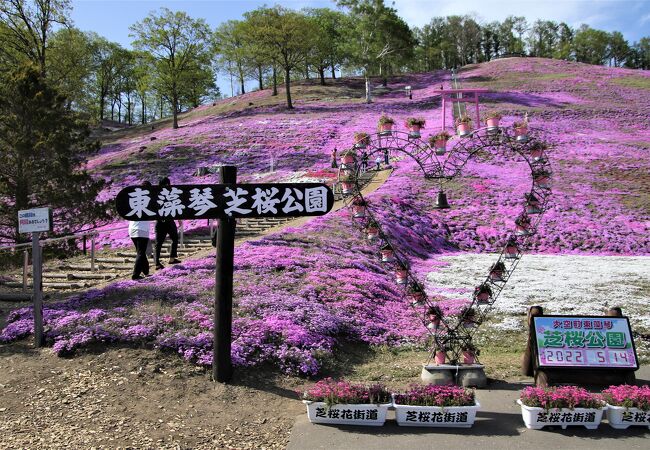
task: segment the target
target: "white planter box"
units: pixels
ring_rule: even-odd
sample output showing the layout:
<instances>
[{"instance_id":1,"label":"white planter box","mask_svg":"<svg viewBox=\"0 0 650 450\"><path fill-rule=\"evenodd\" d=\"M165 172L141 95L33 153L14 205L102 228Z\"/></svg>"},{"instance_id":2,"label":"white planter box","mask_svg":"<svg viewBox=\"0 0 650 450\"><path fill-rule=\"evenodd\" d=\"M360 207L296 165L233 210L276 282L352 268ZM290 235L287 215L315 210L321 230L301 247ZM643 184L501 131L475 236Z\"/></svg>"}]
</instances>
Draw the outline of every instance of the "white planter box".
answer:
<instances>
[{"instance_id":1,"label":"white planter box","mask_svg":"<svg viewBox=\"0 0 650 450\"><path fill-rule=\"evenodd\" d=\"M303 400L307 407L308 417L311 423L333 424L375 426L381 426L385 423L387 411L391 404L335 404L328 408L326 403Z\"/></svg>"},{"instance_id":2,"label":"white planter box","mask_svg":"<svg viewBox=\"0 0 650 450\"><path fill-rule=\"evenodd\" d=\"M601 409L579 408L572 409L564 408L555 408L548 410L537 407L529 407L523 404L520 399L516 401L521 407L523 420L527 428L532 429L540 429L546 426L560 426L564 430L568 426L578 425L584 426L588 429L597 429L602 419L603 412L607 407L605 406Z\"/></svg>"},{"instance_id":3,"label":"white planter box","mask_svg":"<svg viewBox=\"0 0 650 450\"><path fill-rule=\"evenodd\" d=\"M454 407L414 406L394 404L397 424L401 426L428 427L443 427L468 428L472 426L475 420L476 412L480 409L480 405L477 401L474 406Z\"/></svg>"},{"instance_id":4,"label":"white planter box","mask_svg":"<svg viewBox=\"0 0 650 450\"><path fill-rule=\"evenodd\" d=\"M647 426L650 430L650 411L643 411L637 408L628 408L610 405L608 403L607 408L607 418L611 427L617 429L626 429L630 426Z\"/></svg>"}]
</instances>

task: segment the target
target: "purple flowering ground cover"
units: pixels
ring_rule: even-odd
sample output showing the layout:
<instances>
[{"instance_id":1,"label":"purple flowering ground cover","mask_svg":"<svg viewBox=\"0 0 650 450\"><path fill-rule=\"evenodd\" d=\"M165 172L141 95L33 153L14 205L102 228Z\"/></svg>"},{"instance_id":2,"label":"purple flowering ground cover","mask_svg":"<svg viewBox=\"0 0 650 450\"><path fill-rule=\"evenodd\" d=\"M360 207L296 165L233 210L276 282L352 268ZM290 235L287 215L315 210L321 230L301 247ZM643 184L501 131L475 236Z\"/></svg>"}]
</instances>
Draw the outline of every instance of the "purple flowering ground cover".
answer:
<instances>
[{"instance_id":1,"label":"purple flowering ground cover","mask_svg":"<svg viewBox=\"0 0 650 450\"><path fill-rule=\"evenodd\" d=\"M528 111L532 127L542 129L553 146L549 152L554 170L552 208L546 213L534 243L534 252L551 254L650 255L650 124L650 73L530 58L501 60L469 68L461 72L463 86L493 87L503 92L488 95L481 111L496 109L504 115L503 123L510 124ZM393 279L379 261L376 249L365 243L346 211L342 211L237 247L236 257L233 361L241 367L270 363L287 373L316 374L335 348L348 340L376 345L422 345L428 333L402 299ZM329 168L329 156L334 146L340 150L351 145L354 131L375 132L377 119L383 112L395 118L399 130L408 116L427 119L425 137L438 131L441 111L436 91L448 83L445 73L402 76L370 105L347 99L302 101L292 113L271 105L218 116L200 115L187 120L179 130L160 129L110 144L88 166L114 183L103 195L108 199L122 186L135 183L143 176L170 175L174 183L198 182L191 175L197 167L220 163L237 163L241 181L331 179L335 172ZM410 159L394 160L395 171L382 187L367 199L400 252L410 261L413 271L422 277L444 264L437 256L459 251L482 252L500 249L531 182L526 164L497 155L468 163L463 176L445 186L453 209L442 212L431 210L439 185L423 179ZM142 282L121 281L45 308L47 339L59 355L106 342L149 346L174 351L190 362L206 366L211 362L213 259L205 258L168 268ZM0 341L7 342L26 336L31 332L31 310L23 309L12 312L0 334ZM456 313L468 299L467 292L427 284L428 295L440 297L446 313ZM124 234L110 234L111 245L120 246L129 243ZM403 85L413 85L414 101L403 97ZM276 156L276 172L268 173L270 154ZM269 92L246 94L261 97Z\"/></svg>"}]
</instances>

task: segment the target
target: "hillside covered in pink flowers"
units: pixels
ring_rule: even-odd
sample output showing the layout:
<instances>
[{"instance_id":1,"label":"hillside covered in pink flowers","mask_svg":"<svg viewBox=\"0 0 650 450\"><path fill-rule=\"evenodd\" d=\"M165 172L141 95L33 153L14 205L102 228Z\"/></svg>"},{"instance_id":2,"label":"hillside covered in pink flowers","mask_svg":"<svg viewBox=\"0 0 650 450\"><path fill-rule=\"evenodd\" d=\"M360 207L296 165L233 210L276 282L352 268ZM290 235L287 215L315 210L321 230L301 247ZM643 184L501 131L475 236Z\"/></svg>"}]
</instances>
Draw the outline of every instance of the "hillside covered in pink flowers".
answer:
<instances>
[{"instance_id":1,"label":"hillside covered in pink flowers","mask_svg":"<svg viewBox=\"0 0 650 450\"><path fill-rule=\"evenodd\" d=\"M507 127L527 113L532 126L551 146L549 153L553 170L553 196L550 210L544 216L533 246L536 253L650 256L650 73L534 58L511 58L463 68L459 74L462 87L483 87L493 90L481 101L481 112L499 110ZM87 165L94 174L112 183L102 196L109 199L124 186L168 175L174 183L201 183L209 180L192 176L198 167L225 164L237 165L240 179L248 182L334 180L337 172L329 166L331 150L350 148L355 131L374 133L380 114L392 116L401 131L408 116L426 119L423 139L438 132L442 112L439 89L451 87L448 71L394 77L385 89L378 85L373 104L362 103L362 83L358 80L339 80L332 86L301 85L295 110L288 111L265 90L199 108L185 116L178 131L161 127L133 131L107 145ZM421 345L428 333L405 302L376 252L353 226L345 209L296 227L236 247L235 308L233 359L239 367L270 363L287 373L315 374L337 346L349 341L378 345ZM403 157L392 160L394 171L383 186L368 197L371 207L400 251L422 277L443 264L438 257L449 253L498 251L514 226L513 220L531 183L527 164L496 154L469 161L462 176L444 186L453 209L442 211L432 209L439 184L423 178L413 161ZM211 363L213 258L203 258L170 267L141 282L119 282L45 308L46 337L57 353L65 355L85 346L105 342L149 345L178 352L184 359L204 366ZM31 310L14 310L0 334L0 342L15 340L31 333ZM428 295L446 300L451 314L468 300L466 291L426 285ZM129 245L126 234L110 234L111 245ZM406 85L413 86L413 100L403 94ZM268 170L273 157L275 171Z\"/></svg>"}]
</instances>

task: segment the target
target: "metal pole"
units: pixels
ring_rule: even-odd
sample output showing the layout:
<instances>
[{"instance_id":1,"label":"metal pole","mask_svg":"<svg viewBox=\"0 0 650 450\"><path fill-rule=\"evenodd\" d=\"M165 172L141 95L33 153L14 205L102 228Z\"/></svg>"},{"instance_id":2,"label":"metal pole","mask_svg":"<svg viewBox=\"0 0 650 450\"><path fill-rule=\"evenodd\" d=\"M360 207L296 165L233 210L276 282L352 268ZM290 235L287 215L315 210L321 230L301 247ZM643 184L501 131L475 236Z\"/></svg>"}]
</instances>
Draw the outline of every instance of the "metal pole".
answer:
<instances>
[{"instance_id":1,"label":"metal pole","mask_svg":"<svg viewBox=\"0 0 650 450\"><path fill-rule=\"evenodd\" d=\"M91 256L91 271L95 271L95 252L96 248L95 246L96 240L95 242L95 237L93 234L93 236L91 239L91 246L90 250Z\"/></svg>"},{"instance_id":2,"label":"metal pole","mask_svg":"<svg viewBox=\"0 0 650 450\"><path fill-rule=\"evenodd\" d=\"M32 255L33 277L33 296L34 318L34 342L36 347L40 347L44 345L43 324L42 297L42 250L40 246L39 239L40 233L35 231L32 235Z\"/></svg>"},{"instance_id":3,"label":"metal pole","mask_svg":"<svg viewBox=\"0 0 650 450\"><path fill-rule=\"evenodd\" d=\"M24 250L23 272L23 291L25 292L27 291L28 279L28 272L29 258L29 254L28 250Z\"/></svg>"},{"instance_id":4,"label":"metal pole","mask_svg":"<svg viewBox=\"0 0 650 450\"><path fill-rule=\"evenodd\" d=\"M442 115L442 130L445 130L446 124L446 102L445 95L443 92L442 97L442 110L443 108Z\"/></svg>"},{"instance_id":5,"label":"metal pole","mask_svg":"<svg viewBox=\"0 0 650 450\"><path fill-rule=\"evenodd\" d=\"M87 253L87 235L84 234L83 237L83 254L86 255Z\"/></svg>"},{"instance_id":6,"label":"metal pole","mask_svg":"<svg viewBox=\"0 0 650 450\"><path fill-rule=\"evenodd\" d=\"M234 218L219 219L217 232L216 253L216 272L215 297L212 376L214 381L227 382L232 379L231 342L232 336L232 303L234 260L234 242L236 222ZM223 184L236 184L237 170L235 166L223 166L220 168L221 174L221 180Z\"/></svg>"}]
</instances>

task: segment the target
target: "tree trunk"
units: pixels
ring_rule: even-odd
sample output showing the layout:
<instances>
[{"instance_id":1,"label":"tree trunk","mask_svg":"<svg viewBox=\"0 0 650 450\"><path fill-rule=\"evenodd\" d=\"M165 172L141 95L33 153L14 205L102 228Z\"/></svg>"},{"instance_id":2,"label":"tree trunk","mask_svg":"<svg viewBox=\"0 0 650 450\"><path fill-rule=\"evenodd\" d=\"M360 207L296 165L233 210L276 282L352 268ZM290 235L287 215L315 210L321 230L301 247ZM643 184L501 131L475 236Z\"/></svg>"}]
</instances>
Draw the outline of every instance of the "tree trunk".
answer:
<instances>
[{"instance_id":1,"label":"tree trunk","mask_svg":"<svg viewBox=\"0 0 650 450\"><path fill-rule=\"evenodd\" d=\"M163 117L164 99L162 94L160 97L160 119L164 118Z\"/></svg>"},{"instance_id":2,"label":"tree trunk","mask_svg":"<svg viewBox=\"0 0 650 450\"><path fill-rule=\"evenodd\" d=\"M364 71L365 85L366 99L366 103L372 103L371 94L370 79L368 75L367 71Z\"/></svg>"},{"instance_id":3,"label":"tree trunk","mask_svg":"<svg viewBox=\"0 0 650 450\"><path fill-rule=\"evenodd\" d=\"M276 96L278 95L277 86L277 69L275 65L273 65L272 70L273 85L273 89L272 96Z\"/></svg>"},{"instance_id":4,"label":"tree trunk","mask_svg":"<svg viewBox=\"0 0 650 450\"><path fill-rule=\"evenodd\" d=\"M173 83L172 96L173 121L173 129L177 129L179 127L178 124L178 94L176 89L176 85L177 84Z\"/></svg>"},{"instance_id":5,"label":"tree trunk","mask_svg":"<svg viewBox=\"0 0 650 450\"><path fill-rule=\"evenodd\" d=\"M263 87L263 76L262 69L261 65L258 65L258 75L259 89L261 90L265 89Z\"/></svg>"},{"instance_id":6,"label":"tree trunk","mask_svg":"<svg viewBox=\"0 0 650 450\"><path fill-rule=\"evenodd\" d=\"M141 122L143 124L147 123L146 122L146 103L145 96L142 96L141 102L142 102Z\"/></svg>"},{"instance_id":7,"label":"tree trunk","mask_svg":"<svg viewBox=\"0 0 650 450\"><path fill-rule=\"evenodd\" d=\"M240 80L241 94L245 94L245 85L244 78L242 73L240 73Z\"/></svg>"},{"instance_id":8,"label":"tree trunk","mask_svg":"<svg viewBox=\"0 0 650 450\"><path fill-rule=\"evenodd\" d=\"M287 105L288 109L293 109L290 90L290 70L287 66L287 68L285 68L285 81L286 95Z\"/></svg>"},{"instance_id":9,"label":"tree trunk","mask_svg":"<svg viewBox=\"0 0 650 450\"><path fill-rule=\"evenodd\" d=\"M101 96L100 94L100 122L103 121L104 117L105 100L105 96Z\"/></svg>"},{"instance_id":10,"label":"tree trunk","mask_svg":"<svg viewBox=\"0 0 650 450\"><path fill-rule=\"evenodd\" d=\"M332 79L336 79L335 69L335 65L333 64L331 64L331 71Z\"/></svg>"},{"instance_id":11,"label":"tree trunk","mask_svg":"<svg viewBox=\"0 0 650 450\"><path fill-rule=\"evenodd\" d=\"M320 83L321 85L325 85L325 75L324 77L325 68L321 66L319 69Z\"/></svg>"},{"instance_id":12,"label":"tree trunk","mask_svg":"<svg viewBox=\"0 0 650 450\"><path fill-rule=\"evenodd\" d=\"M305 66L305 79L308 80L310 79L309 66L307 63Z\"/></svg>"}]
</instances>

